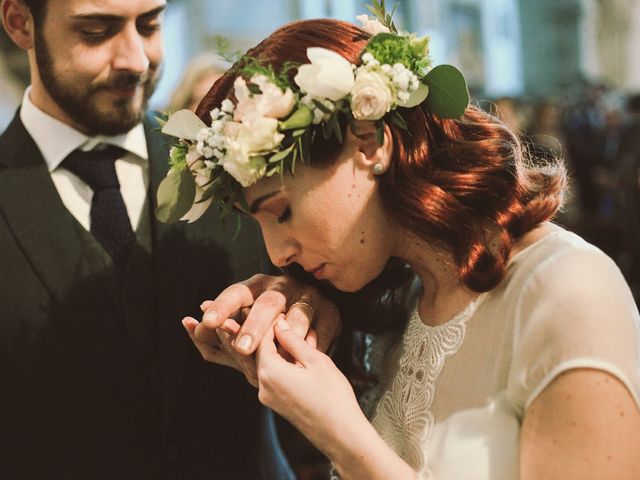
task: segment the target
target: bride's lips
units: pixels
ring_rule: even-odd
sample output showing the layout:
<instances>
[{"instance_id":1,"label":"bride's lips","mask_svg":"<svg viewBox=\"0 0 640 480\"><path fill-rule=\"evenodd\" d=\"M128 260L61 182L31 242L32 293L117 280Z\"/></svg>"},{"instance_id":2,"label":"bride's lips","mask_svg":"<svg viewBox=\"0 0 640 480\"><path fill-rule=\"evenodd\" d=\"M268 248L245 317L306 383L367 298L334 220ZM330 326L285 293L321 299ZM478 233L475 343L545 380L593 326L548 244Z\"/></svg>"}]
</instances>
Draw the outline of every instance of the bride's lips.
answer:
<instances>
[{"instance_id":1,"label":"bride's lips","mask_svg":"<svg viewBox=\"0 0 640 480\"><path fill-rule=\"evenodd\" d=\"M325 265L324 263L313 269L307 270L310 273L317 279L321 279L324 271L324 267L326 264Z\"/></svg>"}]
</instances>

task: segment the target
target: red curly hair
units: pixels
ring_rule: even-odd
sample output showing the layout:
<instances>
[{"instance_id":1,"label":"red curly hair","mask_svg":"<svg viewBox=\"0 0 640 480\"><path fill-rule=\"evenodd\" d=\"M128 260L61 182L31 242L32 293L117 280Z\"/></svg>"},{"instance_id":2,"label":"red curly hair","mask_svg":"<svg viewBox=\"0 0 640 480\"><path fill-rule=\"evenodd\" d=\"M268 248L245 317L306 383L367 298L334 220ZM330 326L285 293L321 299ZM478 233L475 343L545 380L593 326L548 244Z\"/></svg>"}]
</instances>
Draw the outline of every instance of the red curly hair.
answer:
<instances>
[{"instance_id":1,"label":"red curly hair","mask_svg":"<svg viewBox=\"0 0 640 480\"><path fill-rule=\"evenodd\" d=\"M537 166L531 161L517 136L498 119L474 106L469 106L460 119L441 119L435 116L423 104L410 109L399 109L409 129L405 130L388 121L394 145L392 162L387 172L378 178L381 197L388 212L400 225L416 235L451 252L461 280L467 288L479 292L490 290L503 279L513 243L539 224L552 218L561 206L566 185L566 172L560 161ZM321 47L335 51L354 64L359 64L359 56L371 36L353 24L335 20L324 19L293 22L280 28L246 54L274 66L277 71L287 62L309 63L305 53L308 47ZM215 83L198 107L197 113L206 123L210 122L209 111L231 95L235 75L233 69ZM314 146L314 165L335 159L340 145ZM497 228L500 234L498 248L489 248L486 228Z\"/></svg>"}]
</instances>

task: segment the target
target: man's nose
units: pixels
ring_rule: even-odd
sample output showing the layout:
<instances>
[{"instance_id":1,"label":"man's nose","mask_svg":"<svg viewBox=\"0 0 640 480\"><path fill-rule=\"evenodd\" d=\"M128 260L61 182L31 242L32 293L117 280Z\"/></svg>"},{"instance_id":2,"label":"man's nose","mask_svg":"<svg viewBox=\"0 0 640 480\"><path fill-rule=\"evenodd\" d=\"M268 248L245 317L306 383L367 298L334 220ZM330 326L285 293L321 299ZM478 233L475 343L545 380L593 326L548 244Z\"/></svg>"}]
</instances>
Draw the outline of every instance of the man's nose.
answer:
<instances>
[{"instance_id":1,"label":"man's nose","mask_svg":"<svg viewBox=\"0 0 640 480\"><path fill-rule=\"evenodd\" d=\"M144 74L148 69L150 62L145 50L145 39L139 33L134 25L125 28L120 34L116 43L113 62L113 66L114 70L127 71L138 74Z\"/></svg>"}]
</instances>

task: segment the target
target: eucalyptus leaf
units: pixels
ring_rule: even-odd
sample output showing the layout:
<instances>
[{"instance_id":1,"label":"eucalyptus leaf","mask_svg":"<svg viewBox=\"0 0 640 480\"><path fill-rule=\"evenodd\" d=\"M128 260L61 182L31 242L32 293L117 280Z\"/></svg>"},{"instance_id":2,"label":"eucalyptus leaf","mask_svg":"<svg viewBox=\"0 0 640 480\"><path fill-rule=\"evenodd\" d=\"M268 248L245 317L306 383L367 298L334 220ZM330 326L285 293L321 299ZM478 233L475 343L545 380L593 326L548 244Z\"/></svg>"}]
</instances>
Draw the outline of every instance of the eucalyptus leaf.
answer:
<instances>
[{"instance_id":1,"label":"eucalyptus leaf","mask_svg":"<svg viewBox=\"0 0 640 480\"><path fill-rule=\"evenodd\" d=\"M416 90L410 92L409 98L404 102L400 102L399 105L406 108L411 108L420 104L428 97L429 91L429 87L420 81L419 86Z\"/></svg>"},{"instance_id":2,"label":"eucalyptus leaf","mask_svg":"<svg viewBox=\"0 0 640 480\"><path fill-rule=\"evenodd\" d=\"M426 99L426 104L432 113L441 118L457 118L463 115L469 103L469 94L466 82L461 72L453 66L444 64L436 66L425 76L424 81L429 87L429 93Z\"/></svg>"},{"instance_id":3,"label":"eucalyptus leaf","mask_svg":"<svg viewBox=\"0 0 640 480\"><path fill-rule=\"evenodd\" d=\"M175 172L170 174L160 183L157 194L157 199L156 218L162 222L167 223L174 223L181 219L192 207L195 197L195 181L189 169L186 169L179 172Z\"/></svg>"}]
</instances>

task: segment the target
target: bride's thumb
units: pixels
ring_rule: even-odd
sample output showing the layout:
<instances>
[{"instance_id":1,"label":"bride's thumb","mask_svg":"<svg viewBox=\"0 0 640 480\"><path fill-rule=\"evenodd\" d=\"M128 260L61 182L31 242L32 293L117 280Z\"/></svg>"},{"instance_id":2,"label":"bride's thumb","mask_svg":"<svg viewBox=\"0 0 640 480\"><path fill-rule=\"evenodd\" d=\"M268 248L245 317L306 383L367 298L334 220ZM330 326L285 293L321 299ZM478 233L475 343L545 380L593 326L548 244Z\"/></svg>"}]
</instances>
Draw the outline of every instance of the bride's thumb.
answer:
<instances>
[{"instance_id":1,"label":"bride's thumb","mask_svg":"<svg viewBox=\"0 0 640 480\"><path fill-rule=\"evenodd\" d=\"M308 363L316 352L317 351L302 338L300 338L284 319L279 319L276 323L275 334L279 344L287 352L296 360L303 364L303 365Z\"/></svg>"}]
</instances>

